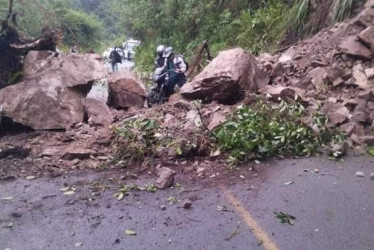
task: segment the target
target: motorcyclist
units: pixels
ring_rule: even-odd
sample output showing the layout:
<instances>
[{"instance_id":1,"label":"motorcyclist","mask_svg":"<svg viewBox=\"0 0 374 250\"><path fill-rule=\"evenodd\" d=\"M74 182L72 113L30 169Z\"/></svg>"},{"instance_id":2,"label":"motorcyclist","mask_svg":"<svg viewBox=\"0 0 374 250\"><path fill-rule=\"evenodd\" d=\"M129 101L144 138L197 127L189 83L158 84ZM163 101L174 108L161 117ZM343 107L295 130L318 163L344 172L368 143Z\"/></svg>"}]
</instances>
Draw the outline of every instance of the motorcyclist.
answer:
<instances>
[{"instance_id":1,"label":"motorcyclist","mask_svg":"<svg viewBox=\"0 0 374 250\"><path fill-rule=\"evenodd\" d=\"M165 91L166 97L168 97L174 93L174 88L177 84L181 87L183 86L186 81L186 77L185 73L187 70L187 66L184 59L182 55L175 55L172 47L168 47L164 50L163 55L164 59L165 58L166 69L168 73L166 78L166 82Z\"/></svg>"},{"instance_id":2,"label":"motorcyclist","mask_svg":"<svg viewBox=\"0 0 374 250\"><path fill-rule=\"evenodd\" d=\"M165 65L165 58L163 57L163 53L165 49L165 46L163 45L159 45L156 49L157 52L157 56L154 63L155 63L155 67L157 68L162 67Z\"/></svg>"}]
</instances>

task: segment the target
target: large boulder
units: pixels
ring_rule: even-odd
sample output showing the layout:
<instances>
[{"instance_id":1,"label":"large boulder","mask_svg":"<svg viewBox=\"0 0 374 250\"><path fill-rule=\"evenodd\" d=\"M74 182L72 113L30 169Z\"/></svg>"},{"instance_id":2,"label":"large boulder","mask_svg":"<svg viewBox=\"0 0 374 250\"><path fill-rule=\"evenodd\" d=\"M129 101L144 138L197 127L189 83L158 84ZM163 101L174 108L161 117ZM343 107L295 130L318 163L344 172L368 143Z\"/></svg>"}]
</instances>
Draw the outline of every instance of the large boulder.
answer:
<instances>
[{"instance_id":1,"label":"large boulder","mask_svg":"<svg viewBox=\"0 0 374 250\"><path fill-rule=\"evenodd\" d=\"M64 54L58 54L54 52L42 51L31 51L25 59L24 68L25 75L23 82L17 84L0 90L0 105L2 108L4 116L8 117L15 122L22 124L36 130L65 129L74 123L83 122L84 118L84 110L83 101L93 82L98 79L106 77L106 73L103 65L96 55Z\"/></svg>"},{"instance_id":2,"label":"large boulder","mask_svg":"<svg viewBox=\"0 0 374 250\"><path fill-rule=\"evenodd\" d=\"M67 87L72 87L86 84L89 82L99 79L105 78L107 74L99 55L95 54L61 54L49 51L30 51L26 57L24 63L24 79L29 80L33 79L38 81L39 84L46 84L50 85L54 83Z\"/></svg>"},{"instance_id":3,"label":"large boulder","mask_svg":"<svg viewBox=\"0 0 374 250\"><path fill-rule=\"evenodd\" d=\"M37 82L30 82L26 81L24 82L10 86L4 89L0 90L0 104L2 107L4 116L11 118L15 122L19 123L37 130L60 129L68 128L73 123L82 122L84 117L84 108L81 101L84 97L84 95L76 90L59 86L38 85Z\"/></svg>"},{"instance_id":4,"label":"large boulder","mask_svg":"<svg viewBox=\"0 0 374 250\"><path fill-rule=\"evenodd\" d=\"M146 90L142 82L138 79L134 73L128 70L122 70L110 75L108 80L109 84L109 90L110 106L111 106L117 109L126 109L132 107L142 107L146 98Z\"/></svg>"},{"instance_id":5,"label":"large boulder","mask_svg":"<svg viewBox=\"0 0 374 250\"><path fill-rule=\"evenodd\" d=\"M112 113L110 109L107 105L106 103L96 99L88 98L84 100L85 114L86 114L88 119L88 123L92 126L97 126L108 127L113 121L113 117Z\"/></svg>"},{"instance_id":6,"label":"large boulder","mask_svg":"<svg viewBox=\"0 0 374 250\"><path fill-rule=\"evenodd\" d=\"M215 100L221 103L234 103L241 98L247 93L251 93L265 86L269 83L269 76L267 75L258 68L256 59L248 52L240 48L233 49L220 52L218 56L198 75L190 82L189 82L182 87L181 92L182 96L188 99L199 99L207 101Z\"/></svg>"},{"instance_id":7,"label":"large boulder","mask_svg":"<svg viewBox=\"0 0 374 250\"><path fill-rule=\"evenodd\" d=\"M371 27L368 27L359 34L358 35L359 40L367 47L370 48L371 51L374 52L374 27L370 26Z\"/></svg>"},{"instance_id":8,"label":"large boulder","mask_svg":"<svg viewBox=\"0 0 374 250\"><path fill-rule=\"evenodd\" d=\"M342 41L339 45L339 50L344 53L356 58L360 59L369 60L373 58L373 54L371 50L366 47L363 43L361 43L357 36L350 36Z\"/></svg>"}]
</instances>

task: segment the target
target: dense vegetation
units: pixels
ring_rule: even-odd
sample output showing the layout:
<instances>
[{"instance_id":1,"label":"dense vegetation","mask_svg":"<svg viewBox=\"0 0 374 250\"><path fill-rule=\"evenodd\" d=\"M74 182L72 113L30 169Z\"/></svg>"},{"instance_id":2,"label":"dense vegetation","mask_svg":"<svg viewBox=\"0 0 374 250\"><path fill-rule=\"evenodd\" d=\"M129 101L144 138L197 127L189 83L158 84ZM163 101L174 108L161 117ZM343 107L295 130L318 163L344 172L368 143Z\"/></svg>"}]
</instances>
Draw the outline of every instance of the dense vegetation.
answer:
<instances>
[{"instance_id":1,"label":"dense vegetation","mask_svg":"<svg viewBox=\"0 0 374 250\"><path fill-rule=\"evenodd\" d=\"M133 37L142 41L142 45L139 49L137 59L137 67L143 71L151 70L154 54L154 50L157 44L165 44L173 46L177 51L189 57L203 40L209 40L211 49L214 54L222 49L234 46L240 46L249 50L256 54L262 51L270 51L278 47L285 38L293 40L317 31L329 22L341 21L348 16L350 12L359 1L348 0L201 0L54 0L14 0L15 10L18 14L18 28L28 36L38 36L41 27L46 26L60 27L64 32L65 36L64 42L65 46L70 46L74 43L85 49L92 47L98 50L102 50L107 46L115 44L119 45L128 37ZM2 17L6 14L8 0L0 0L0 13Z\"/></svg>"},{"instance_id":2,"label":"dense vegetation","mask_svg":"<svg viewBox=\"0 0 374 250\"><path fill-rule=\"evenodd\" d=\"M123 26L127 28L127 32L144 41L137 54L137 66L142 72L151 70L155 46L159 44L165 44L173 46L178 52L182 53L188 58L203 40L208 40L213 54L225 48L239 46L249 50L255 54L264 51L271 51L290 42L294 42L301 38L318 31L330 23L340 21L347 17L358 1L348 0L204 0L167 0L163 1L145 0L125 0L116 2L118 6L116 9L119 14L124 12Z\"/></svg>"},{"instance_id":3,"label":"dense vegetation","mask_svg":"<svg viewBox=\"0 0 374 250\"><path fill-rule=\"evenodd\" d=\"M64 42L60 47L65 48L76 43L82 50L86 50L92 47L99 51L108 44L110 40L113 40L122 35L116 25L118 22L111 12L114 1L108 0L104 1L90 0L14 0L13 12L17 14L17 27L24 37L31 38L39 36L42 28L46 27L50 27L62 29L64 34ZM0 0L0 15L2 18L8 13L8 0Z\"/></svg>"}]
</instances>

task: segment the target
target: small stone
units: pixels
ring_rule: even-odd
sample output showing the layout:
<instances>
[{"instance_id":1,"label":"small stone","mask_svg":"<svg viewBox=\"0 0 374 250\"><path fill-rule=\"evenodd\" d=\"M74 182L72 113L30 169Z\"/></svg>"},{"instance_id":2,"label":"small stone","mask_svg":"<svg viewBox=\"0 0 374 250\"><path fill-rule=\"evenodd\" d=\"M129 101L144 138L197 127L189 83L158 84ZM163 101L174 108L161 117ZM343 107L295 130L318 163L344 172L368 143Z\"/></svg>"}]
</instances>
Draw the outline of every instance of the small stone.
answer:
<instances>
[{"instance_id":1,"label":"small stone","mask_svg":"<svg viewBox=\"0 0 374 250\"><path fill-rule=\"evenodd\" d=\"M365 68L365 73L368 79L369 80L373 80L374 78L374 68L367 68L366 70Z\"/></svg>"},{"instance_id":2,"label":"small stone","mask_svg":"<svg viewBox=\"0 0 374 250\"><path fill-rule=\"evenodd\" d=\"M22 217L22 214L17 212L12 212L11 215L13 217L18 218Z\"/></svg>"},{"instance_id":3,"label":"small stone","mask_svg":"<svg viewBox=\"0 0 374 250\"><path fill-rule=\"evenodd\" d=\"M80 160L78 159L76 159L72 161L72 165L74 166L79 164L80 162Z\"/></svg>"},{"instance_id":4,"label":"small stone","mask_svg":"<svg viewBox=\"0 0 374 250\"><path fill-rule=\"evenodd\" d=\"M328 65L327 64L326 62L323 62L319 60L313 60L310 65L314 68L320 67L324 67Z\"/></svg>"},{"instance_id":5,"label":"small stone","mask_svg":"<svg viewBox=\"0 0 374 250\"><path fill-rule=\"evenodd\" d=\"M358 94L358 98L367 100L369 101L372 97L372 90L362 90L364 91L360 91Z\"/></svg>"},{"instance_id":6,"label":"small stone","mask_svg":"<svg viewBox=\"0 0 374 250\"><path fill-rule=\"evenodd\" d=\"M333 81L333 86L336 87L342 85L344 82L344 80L340 77L338 78L337 79Z\"/></svg>"},{"instance_id":7,"label":"small stone","mask_svg":"<svg viewBox=\"0 0 374 250\"><path fill-rule=\"evenodd\" d=\"M205 168L203 167L199 167L196 172L198 175L201 174L203 174L205 172Z\"/></svg>"},{"instance_id":8,"label":"small stone","mask_svg":"<svg viewBox=\"0 0 374 250\"><path fill-rule=\"evenodd\" d=\"M155 184L156 187L160 189L165 189L171 186L172 186L176 172L174 171L169 168L163 167L156 167L156 169L158 173L158 178Z\"/></svg>"},{"instance_id":9,"label":"small stone","mask_svg":"<svg viewBox=\"0 0 374 250\"><path fill-rule=\"evenodd\" d=\"M159 208L161 209L159 210L165 211L166 210L166 206L165 205L161 205Z\"/></svg>"},{"instance_id":10,"label":"small stone","mask_svg":"<svg viewBox=\"0 0 374 250\"><path fill-rule=\"evenodd\" d=\"M78 242L73 245L76 247L82 247L83 245L83 243L82 242Z\"/></svg>"},{"instance_id":11,"label":"small stone","mask_svg":"<svg viewBox=\"0 0 374 250\"><path fill-rule=\"evenodd\" d=\"M192 206L192 205L191 201L188 200L184 202L182 206L182 208L186 209L190 209Z\"/></svg>"},{"instance_id":12,"label":"small stone","mask_svg":"<svg viewBox=\"0 0 374 250\"><path fill-rule=\"evenodd\" d=\"M363 172L359 171L357 173L356 171L356 176L359 177L365 177L365 174Z\"/></svg>"},{"instance_id":13,"label":"small stone","mask_svg":"<svg viewBox=\"0 0 374 250\"><path fill-rule=\"evenodd\" d=\"M370 176L370 180L373 180L374 182L374 173L371 173Z\"/></svg>"},{"instance_id":14,"label":"small stone","mask_svg":"<svg viewBox=\"0 0 374 250\"><path fill-rule=\"evenodd\" d=\"M43 157L47 156L52 157L56 155L59 155L61 153L61 149L53 148L48 148L46 149L42 152L40 156Z\"/></svg>"},{"instance_id":15,"label":"small stone","mask_svg":"<svg viewBox=\"0 0 374 250\"><path fill-rule=\"evenodd\" d=\"M75 159L81 159L81 160L85 159L89 159L91 155L94 155L95 153L94 151L90 149L85 149L71 148L67 150L66 151L62 157L63 160L69 160L71 161Z\"/></svg>"}]
</instances>

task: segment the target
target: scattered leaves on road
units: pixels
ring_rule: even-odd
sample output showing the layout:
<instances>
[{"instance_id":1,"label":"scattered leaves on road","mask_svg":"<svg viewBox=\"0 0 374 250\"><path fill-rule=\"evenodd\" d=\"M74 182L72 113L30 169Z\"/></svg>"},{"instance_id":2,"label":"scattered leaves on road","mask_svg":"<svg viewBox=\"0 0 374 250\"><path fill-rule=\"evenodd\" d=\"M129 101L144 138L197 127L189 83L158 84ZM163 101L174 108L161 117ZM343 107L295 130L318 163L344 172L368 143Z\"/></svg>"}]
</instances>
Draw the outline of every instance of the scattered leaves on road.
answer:
<instances>
[{"instance_id":1,"label":"scattered leaves on road","mask_svg":"<svg viewBox=\"0 0 374 250\"><path fill-rule=\"evenodd\" d=\"M136 231L132 230L125 230L125 234L131 236L136 236L137 235Z\"/></svg>"},{"instance_id":2,"label":"scattered leaves on road","mask_svg":"<svg viewBox=\"0 0 374 250\"><path fill-rule=\"evenodd\" d=\"M66 188L61 188L60 191L63 192L64 195L71 195L75 194L75 192L76 188L74 187L64 187Z\"/></svg>"},{"instance_id":3,"label":"scattered leaves on road","mask_svg":"<svg viewBox=\"0 0 374 250\"><path fill-rule=\"evenodd\" d=\"M241 222L239 221L236 227L230 235L231 236L229 236L226 238L224 239L227 241L231 240L231 239L239 233L238 231L240 227Z\"/></svg>"},{"instance_id":4,"label":"scattered leaves on road","mask_svg":"<svg viewBox=\"0 0 374 250\"><path fill-rule=\"evenodd\" d=\"M219 212L227 212L230 210L225 206L217 205L217 209L215 209Z\"/></svg>"},{"instance_id":5,"label":"scattered leaves on road","mask_svg":"<svg viewBox=\"0 0 374 250\"><path fill-rule=\"evenodd\" d=\"M367 147L367 150L368 154L374 157L374 147Z\"/></svg>"},{"instance_id":6,"label":"scattered leaves on road","mask_svg":"<svg viewBox=\"0 0 374 250\"><path fill-rule=\"evenodd\" d=\"M294 221L297 219L293 216L292 215L281 212L277 213L278 212L274 212L274 215L275 213L277 220L278 218L281 223L286 223L290 225L294 225Z\"/></svg>"},{"instance_id":7,"label":"scattered leaves on road","mask_svg":"<svg viewBox=\"0 0 374 250\"><path fill-rule=\"evenodd\" d=\"M13 197L5 197L1 199L3 200L2 201L8 202L6 201L11 201L15 198Z\"/></svg>"},{"instance_id":8,"label":"scattered leaves on road","mask_svg":"<svg viewBox=\"0 0 374 250\"><path fill-rule=\"evenodd\" d=\"M75 247L79 247L83 246L83 243L82 242L78 242L74 244Z\"/></svg>"},{"instance_id":9,"label":"scattered leaves on road","mask_svg":"<svg viewBox=\"0 0 374 250\"><path fill-rule=\"evenodd\" d=\"M170 205L173 205L177 203L177 199L174 197L170 197L166 200L168 201Z\"/></svg>"}]
</instances>

